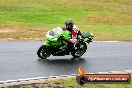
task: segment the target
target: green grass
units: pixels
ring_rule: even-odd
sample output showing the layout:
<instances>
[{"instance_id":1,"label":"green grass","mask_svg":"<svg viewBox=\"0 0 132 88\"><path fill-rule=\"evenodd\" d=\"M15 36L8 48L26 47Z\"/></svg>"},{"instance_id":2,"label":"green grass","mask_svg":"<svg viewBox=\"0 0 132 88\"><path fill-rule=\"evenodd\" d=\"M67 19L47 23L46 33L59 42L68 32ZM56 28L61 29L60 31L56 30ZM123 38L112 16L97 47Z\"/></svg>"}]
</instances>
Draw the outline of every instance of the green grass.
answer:
<instances>
[{"instance_id":1,"label":"green grass","mask_svg":"<svg viewBox=\"0 0 132 88\"><path fill-rule=\"evenodd\" d=\"M77 84L75 79L70 79L72 80L63 80L53 81L51 84L52 87L61 86L63 86L65 88L132 88L132 83L128 84L86 84L82 86L81 86L78 84Z\"/></svg>"},{"instance_id":2,"label":"green grass","mask_svg":"<svg viewBox=\"0 0 132 88\"><path fill-rule=\"evenodd\" d=\"M0 28L9 28L7 29L13 28L16 30L27 30L31 29L36 31L36 33L32 34L31 32L30 35L24 31L21 35L19 32L14 34L15 33L4 33L0 32L0 38L41 38L43 37L41 33L49 30L57 26L64 26L64 23L66 19L70 18L74 20L75 24L79 27L81 31L89 31L93 32L95 36L95 40L113 40L128 41L132 41L132 1L130 0L108 0L110 1L102 0L53 0L24 0L0 0Z\"/></svg>"},{"instance_id":3,"label":"green grass","mask_svg":"<svg viewBox=\"0 0 132 88\"><path fill-rule=\"evenodd\" d=\"M48 84L39 84L25 85L21 85L20 88L132 88L132 82L129 84L89 84L81 85L77 84L75 78L71 78L73 79L65 79L57 80L53 81Z\"/></svg>"}]
</instances>

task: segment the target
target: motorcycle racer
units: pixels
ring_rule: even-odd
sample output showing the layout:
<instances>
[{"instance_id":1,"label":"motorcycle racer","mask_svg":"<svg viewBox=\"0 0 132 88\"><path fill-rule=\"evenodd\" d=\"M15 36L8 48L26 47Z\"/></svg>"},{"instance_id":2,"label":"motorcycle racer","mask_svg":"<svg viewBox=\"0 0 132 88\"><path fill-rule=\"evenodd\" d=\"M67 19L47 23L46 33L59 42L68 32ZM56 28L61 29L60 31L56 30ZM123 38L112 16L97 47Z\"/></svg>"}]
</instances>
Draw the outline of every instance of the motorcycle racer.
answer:
<instances>
[{"instance_id":1,"label":"motorcycle racer","mask_svg":"<svg viewBox=\"0 0 132 88\"><path fill-rule=\"evenodd\" d=\"M42 59L45 59L51 55L56 56L60 56L71 55L75 58L79 58L80 57L86 52L87 48L87 43L89 44L93 38L94 37L92 33L88 32L83 32L81 33L78 27L74 25L73 21L69 19L65 22L65 27L58 27L54 28L46 33L46 40L40 47L37 52L38 57Z\"/></svg>"},{"instance_id":2,"label":"motorcycle racer","mask_svg":"<svg viewBox=\"0 0 132 88\"><path fill-rule=\"evenodd\" d=\"M65 23L65 27L57 27L47 32L46 36L49 38L53 39L51 40L60 41L65 41L69 43L70 45L74 45L75 42L79 39L80 39L82 34L81 33L79 29L75 24L74 26L74 22L70 19L68 19ZM68 31L71 36L71 38L67 39L65 39L62 37L57 38L58 33L59 34L61 34L65 31Z\"/></svg>"},{"instance_id":3,"label":"motorcycle racer","mask_svg":"<svg viewBox=\"0 0 132 88\"><path fill-rule=\"evenodd\" d=\"M74 22L70 19L68 19L65 23L65 29L68 30L71 35L71 39L66 40L70 43L74 43L78 40L76 39L80 39L82 34L81 33L79 29L75 24L74 26Z\"/></svg>"}]
</instances>

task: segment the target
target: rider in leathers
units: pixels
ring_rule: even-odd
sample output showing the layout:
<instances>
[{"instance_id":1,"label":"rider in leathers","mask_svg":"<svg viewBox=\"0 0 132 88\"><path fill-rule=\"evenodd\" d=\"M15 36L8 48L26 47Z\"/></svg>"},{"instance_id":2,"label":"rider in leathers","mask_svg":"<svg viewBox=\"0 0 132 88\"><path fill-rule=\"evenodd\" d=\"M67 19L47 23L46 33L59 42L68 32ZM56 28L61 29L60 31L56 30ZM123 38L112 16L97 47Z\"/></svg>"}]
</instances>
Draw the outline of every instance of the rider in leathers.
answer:
<instances>
[{"instance_id":1,"label":"rider in leathers","mask_svg":"<svg viewBox=\"0 0 132 88\"><path fill-rule=\"evenodd\" d=\"M65 23L65 27L60 28L62 27L57 27L47 32L46 36L49 36L47 37L52 38L57 41L58 40L59 41L63 41L63 40L67 41L68 43L73 44L78 40L76 39L80 39L81 37L81 33L78 27L76 27L71 19L68 19ZM57 39L58 38L54 38L54 36L57 36L55 35L60 34L64 32L65 31L69 31L69 34L71 34L71 38L70 39L66 39L66 40L65 39L61 37Z\"/></svg>"},{"instance_id":2,"label":"rider in leathers","mask_svg":"<svg viewBox=\"0 0 132 88\"><path fill-rule=\"evenodd\" d=\"M74 45L78 39L80 39L82 34L81 33L78 27L76 27L71 19L68 19L65 23L65 27L60 28L62 27L57 27L47 32L46 36L49 36L47 37L54 39L52 40L63 42L61 41L66 41L68 43L69 47L70 50L74 50ZM69 39L65 39L62 37L56 38L53 36L57 36L55 35L60 34L64 32L65 31L69 31L69 33L71 36L71 38Z\"/></svg>"},{"instance_id":3,"label":"rider in leathers","mask_svg":"<svg viewBox=\"0 0 132 88\"><path fill-rule=\"evenodd\" d=\"M69 31L71 35L71 39L66 40L68 41L68 42L73 44L79 39L80 39L82 34L81 33L78 27L74 25L73 21L70 19L68 19L65 23L65 29Z\"/></svg>"}]
</instances>

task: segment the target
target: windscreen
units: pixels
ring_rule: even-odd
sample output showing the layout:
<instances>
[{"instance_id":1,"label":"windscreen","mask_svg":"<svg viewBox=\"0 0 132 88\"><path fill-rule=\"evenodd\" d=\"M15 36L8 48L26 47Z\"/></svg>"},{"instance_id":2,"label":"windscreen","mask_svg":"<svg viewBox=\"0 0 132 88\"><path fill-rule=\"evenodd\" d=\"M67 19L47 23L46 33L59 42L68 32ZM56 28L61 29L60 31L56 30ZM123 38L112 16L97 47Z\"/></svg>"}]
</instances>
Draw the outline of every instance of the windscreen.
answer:
<instances>
[{"instance_id":1,"label":"windscreen","mask_svg":"<svg viewBox=\"0 0 132 88\"><path fill-rule=\"evenodd\" d=\"M54 36L58 34L60 34L64 31L59 27L53 29L48 33L52 36Z\"/></svg>"}]
</instances>

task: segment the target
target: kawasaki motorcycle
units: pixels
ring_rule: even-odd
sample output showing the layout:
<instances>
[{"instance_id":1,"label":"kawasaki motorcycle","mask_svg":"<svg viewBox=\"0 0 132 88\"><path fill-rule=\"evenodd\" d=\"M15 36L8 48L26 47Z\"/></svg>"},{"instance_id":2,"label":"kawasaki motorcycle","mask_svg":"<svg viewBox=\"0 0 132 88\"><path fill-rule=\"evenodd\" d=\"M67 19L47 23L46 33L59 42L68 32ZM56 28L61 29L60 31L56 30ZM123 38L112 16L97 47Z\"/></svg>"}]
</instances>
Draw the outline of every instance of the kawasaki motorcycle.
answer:
<instances>
[{"instance_id":1,"label":"kawasaki motorcycle","mask_svg":"<svg viewBox=\"0 0 132 88\"><path fill-rule=\"evenodd\" d=\"M46 36L46 40L43 45L41 45L37 52L38 57L41 59L45 59L51 55L56 56L60 56L71 55L75 58L79 58L80 57L86 52L87 48L87 43L90 44L88 43L92 42L93 38L94 37L92 33L88 32L86 32L82 33L81 39L79 39L73 44L72 45L70 44L66 41L64 40L66 39L70 39L71 37L71 36L68 31L66 31L60 34L58 34L60 33L56 34L52 31L49 33L55 36L51 38L48 37L50 36ZM60 39L62 40L59 40Z\"/></svg>"}]
</instances>

